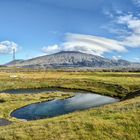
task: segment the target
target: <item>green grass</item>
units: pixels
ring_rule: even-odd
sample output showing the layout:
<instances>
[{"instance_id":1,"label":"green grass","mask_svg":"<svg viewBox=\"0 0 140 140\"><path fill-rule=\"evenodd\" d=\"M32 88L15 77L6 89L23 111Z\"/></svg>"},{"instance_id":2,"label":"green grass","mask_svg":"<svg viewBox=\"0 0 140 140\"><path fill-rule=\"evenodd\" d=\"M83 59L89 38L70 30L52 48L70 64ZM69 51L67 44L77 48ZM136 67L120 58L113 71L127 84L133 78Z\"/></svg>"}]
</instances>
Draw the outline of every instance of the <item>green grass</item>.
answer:
<instances>
[{"instance_id":1,"label":"green grass","mask_svg":"<svg viewBox=\"0 0 140 140\"><path fill-rule=\"evenodd\" d=\"M6 94L4 93L0 94L0 100L1 98L2 102L0 102L0 118L4 118L8 119L12 121L18 121L20 120L11 117L10 115L12 111L16 109L27 105L33 103L41 102L45 101L49 101L55 99L63 99L68 98L73 96L72 92L71 94L60 92L53 92L51 93L46 93L48 94L43 93L37 94L19 94L21 95L15 94Z\"/></svg>"},{"instance_id":2,"label":"green grass","mask_svg":"<svg viewBox=\"0 0 140 140\"><path fill-rule=\"evenodd\" d=\"M104 140L139 140L140 136L140 97L136 97L132 99L101 107L84 111L77 112L62 116L48 119L44 119L35 121L28 121L28 122L20 120L10 117L10 114L13 110L32 103L50 100L57 98L61 99L70 97L69 93L66 96L63 92L57 93L45 94L30 94L20 95L0 94L0 118L5 118L12 121L14 123L8 126L4 126L0 127L0 140ZM10 89L29 88L56 87L76 89L81 89L111 96L117 97L121 99L123 98L131 92L140 89L140 73L129 73L89 72L52 72L22 72L12 73L0 72L0 90L2 91ZM17 77L13 79L12 75L16 75Z\"/></svg>"},{"instance_id":3,"label":"green grass","mask_svg":"<svg viewBox=\"0 0 140 140\"><path fill-rule=\"evenodd\" d=\"M23 122L25 121L17 121L16 120L14 124L8 126L0 127L0 137L1 139L10 140L26 140L30 139L41 140L68 140L72 139L81 140L98 140L102 139L109 140L126 140L124 139L129 140L135 139L133 140L138 140L140 136L139 132L140 130L140 120L139 122L140 112L139 108L140 106L140 97L137 97L137 98L118 103L111 105L107 105L103 107L101 107L97 109L92 109L85 111L80 112L72 113L71 114L53 118L51 119L46 119L35 121ZM18 100L17 103L19 102Z\"/></svg>"},{"instance_id":4,"label":"green grass","mask_svg":"<svg viewBox=\"0 0 140 140\"><path fill-rule=\"evenodd\" d=\"M98 93L114 97L117 97L122 98L126 96L126 94L130 92L135 90L140 89L140 73L127 73L99 72L57 72L53 71L55 72L25 72L9 73L1 72L0 75L0 91L6 90L9 89L30 88L54 87L68 88L75 89L80 89ZM18 76L15 78L11 77L14 75Z\"/></svg>"}]
</instances>

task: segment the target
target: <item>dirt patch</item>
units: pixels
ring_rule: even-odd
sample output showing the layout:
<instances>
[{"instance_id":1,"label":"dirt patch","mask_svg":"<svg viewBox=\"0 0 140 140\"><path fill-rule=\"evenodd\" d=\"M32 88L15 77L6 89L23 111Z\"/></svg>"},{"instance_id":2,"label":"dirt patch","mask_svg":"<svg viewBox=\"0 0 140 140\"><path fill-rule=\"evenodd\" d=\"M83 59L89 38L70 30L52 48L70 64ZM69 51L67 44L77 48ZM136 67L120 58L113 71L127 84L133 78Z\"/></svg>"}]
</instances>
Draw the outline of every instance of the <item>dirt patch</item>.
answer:
<instances>
[{"instance_id":1,"label":"dirt patch","mask_svg":"<svg viewBox=\"0 0 140 140\"><path fill-rule=\"evenodd\" d=\"M125 95L125 99L124 97L123 100L134 98L138 96L140 96L140 90L136 90L138 91L130 92L126 97Z\"/></svg>"},{"instance_id":2,"label":"dirt patch","mask_svg":"<svg viewBox=\"0 0 140 140\"><path fill-rule=\"evenodd\" d=\"M0 119L0 126L4 126L12 124L13 123L5 119L1 118Z\"/></svg>"}]
</instances>

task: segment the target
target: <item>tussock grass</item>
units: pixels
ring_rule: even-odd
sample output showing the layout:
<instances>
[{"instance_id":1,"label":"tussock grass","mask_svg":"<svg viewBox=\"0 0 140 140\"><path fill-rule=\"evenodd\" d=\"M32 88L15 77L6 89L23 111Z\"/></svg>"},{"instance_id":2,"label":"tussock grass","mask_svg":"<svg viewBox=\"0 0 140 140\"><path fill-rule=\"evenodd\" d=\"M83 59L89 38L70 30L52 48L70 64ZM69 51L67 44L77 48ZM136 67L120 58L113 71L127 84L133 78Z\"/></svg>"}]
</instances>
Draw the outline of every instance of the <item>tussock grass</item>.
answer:
<instances>
[{"instance_id":1,"label":"tussock grass","mask_svg":"<svg viewBox=\"0 0 140 140\"><path fill-rule=\"evenodd\" d=\"M53 100L54 99L63 99L68 98L73 96L72 92L71 94L60 92L51 92L53 93L48 93L32 94L9 94L1 93L0 95L0 99L5 101L3 102L1 102L0 105L0 118L4 118L14 121L18 121L17 119L11 118L10 113L14 110L21 107L28 105L28 104L40 102Z\"/></svg>"},{"instance_id":2,"label":"tussock grass","mask_svg":"<svg viewBox=\"0 0 140 140\"><path fill-rule=\"evenodd\" d=\"M135 90L140 89L140 73L132 73L108 72L58 72L55 71L51 72L22 72L12 73L0 72L0 91L2 91L10 89L14 89L25 88L23 89L30 88L35 88L52 87L67 88L76 89L80 89L88 91L95 92L109 96L122 98L126 96L126 94ZM16 75L16 77L11 77L11 75Z\"/></svg>"},{"instance_id":3,"label":"tussock grass","mask_svg":"<svg viewBox=\"0 0 140 140\"><path fill-rule=\"evenodd\" d=\"M11 140L45 140L68 140L72 139L81 140L98 140L102 139L109 140L120 140L124 139L129 140L138 140L140 136L139 132L140 128L140 120L139 122L140 114L140 97L138 97L133 99L113 104L114 105L107 105L103 107L92 109L85 111L77 112L49 119L45 119L34 121L29 121L29 122L13 120L14 122L13 124L8 126L2 127L0 127L0 139ZM15 103L19 103L18 99ZM4 107L6 111L7 110L9 109Z\"/></svg>"},{"instance_id":4,"label":"tussock grass","mask_svg":"<svg viewBox=\"0 0 140 140\"><path fill-rule=\"evenodd\" d=\"M0 127L0 140L104 140L139 140L140 136L140 97L138 97L113 104L100 107L95 109L91 109L84 111L77 112L53 118L34 121L25 121L12 118L9 115L13 110L32 103L50 100L57 98L61 99L70 97L69 93L66 95L62 92L58 93L44 94L22 94L18 95L14 94L0 94L0 100L5 102L0 102L0 118L5 118L12 121L13 123L12 125ZM88 91L96 92L100 94L104 94L109 96L113 96L123 98L131 92L140 89L140 73L128 73L90 72L55 72L22 72L12 73L0 72L0 90L2 91L11 89L28 88L56 87L76 89L80 89ZM17 75L15 77L9 75Z\"/></svg>"}]
</instances>

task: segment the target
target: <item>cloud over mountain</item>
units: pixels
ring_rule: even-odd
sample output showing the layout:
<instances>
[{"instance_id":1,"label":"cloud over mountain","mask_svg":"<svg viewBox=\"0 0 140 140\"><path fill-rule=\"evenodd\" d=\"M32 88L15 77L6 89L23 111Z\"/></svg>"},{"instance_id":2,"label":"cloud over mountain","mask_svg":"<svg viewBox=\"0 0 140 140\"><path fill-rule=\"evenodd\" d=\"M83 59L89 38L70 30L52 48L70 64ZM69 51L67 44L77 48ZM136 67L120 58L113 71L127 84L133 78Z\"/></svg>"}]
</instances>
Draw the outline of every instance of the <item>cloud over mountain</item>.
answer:
<instances>
[{"instance_id":1,"label":"cloud over mountain","mask_svg":"<svg viewBox=\"0 0 140 140\"><path fill-rule=\"evenodd\" d=\"M55 52L64 51L78 51L82 52L96 55L101 56L105 53L108 52L116 51L119 52L125 52L127 51L125 47L122 45L120 44L122 43L116 40L106 38L102 37L94 36L90 35L78 34L74 34L68 33L70 34L66 34L66 41L59 45L56 45L45 47L42 48L43 52L50 54Z\"/></svg>"},{"instance_id":2,"label":"cloud over mountain","mask_svg":"<svg viewBox=\"0 0 140 140\"><path fill-rule=\"evenodd\" d=\"M116 11L117 15L115 16L114 14L111 18L111 23L114 25L116 25L121 28L118 28L110 27L110 25L107 25L106 28L110 31L116 32L118 39L117 37L113 39L112 39L105 37L91 35L81 34L77 34L69 33L65 35L65 40L63 43L50 46L43 47L42 49L44 53L49 54L55 53L61 51L78 51L95 55L102 56L106 53L116 52L119 53L128 52L126 51L130 49L128 48L140 48L140 18L132 13L125 13ZM135 2L139 3L140 2L139 0L135 1ZM110 17L108 14L106 15Z\"/></svg>"}]
</instances>

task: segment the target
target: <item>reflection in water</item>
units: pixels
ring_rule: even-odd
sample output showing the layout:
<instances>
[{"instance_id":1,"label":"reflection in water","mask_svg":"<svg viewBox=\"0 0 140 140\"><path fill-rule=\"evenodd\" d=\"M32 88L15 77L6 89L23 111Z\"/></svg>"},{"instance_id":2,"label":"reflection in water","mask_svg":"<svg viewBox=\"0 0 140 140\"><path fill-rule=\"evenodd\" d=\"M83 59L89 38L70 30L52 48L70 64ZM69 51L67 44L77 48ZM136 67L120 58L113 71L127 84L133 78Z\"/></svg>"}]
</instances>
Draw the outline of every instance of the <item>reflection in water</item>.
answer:
<instances>
[{"instance_id":1,"label":"reflection in water","mask_svg":"<svg viewBox=\"0 0 140 140\"><path fill-rule=\"evenodd\" d=\"M95 94L83 93L75 93L75 95L74 97L63 100L53 100L48 102L44 102L36 104L32 104L17 110L12 113L11 116L21 119L32 120L40 119L44 118L48 118L57 116L70 113L75 111L88 109L89 108L101 106L101 105L113 103L118 101L118 99L116 99L108 97Z\"/></svg>"}]
</instances>

